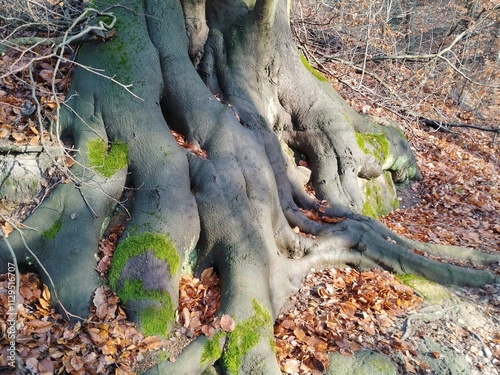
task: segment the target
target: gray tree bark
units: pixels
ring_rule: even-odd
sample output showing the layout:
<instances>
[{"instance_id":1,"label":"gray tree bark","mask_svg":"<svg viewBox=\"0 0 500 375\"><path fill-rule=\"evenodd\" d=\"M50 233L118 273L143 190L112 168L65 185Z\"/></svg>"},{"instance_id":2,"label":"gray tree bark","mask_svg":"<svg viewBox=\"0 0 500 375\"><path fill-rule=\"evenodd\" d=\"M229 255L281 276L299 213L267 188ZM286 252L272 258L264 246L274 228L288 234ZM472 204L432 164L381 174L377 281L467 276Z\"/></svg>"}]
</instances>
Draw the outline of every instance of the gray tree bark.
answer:
<instances>
[{"instance_id":1,"label":"gray tree bark","mask_svg":"<svg viewBox=\"0 0 500 375\"><path fill-rule=\"evenodd\" d=\"M60 186L26 221L26 229L8 237L20 260L29 257L27 246L36 253L53 279L59 299L71 314L86 316L93 291L102 282L94 271L97 242L123 190L132 185L135 191L131 218L115 253L108 280L123 302L129 315L146 332L166 336L173 325L181 267L195 255L197 272L213 265L222 279L221 314L230 314L237 323L235 332L217 334L213 340L201 337L188 346L175 363L160 363L149 372L162 374L201 373L217 361L224 373L280 374L270 341L273 337L272 324L282 304L310 268L347 265L362 269L381 267L400 273L415 273L438 282L471 285L500 282L497 275L433 261L416 254L413 249L488 264L499 259L467 249L416 243L395 235L377 221L362 214L367 208L387 203L370 201L370 187L384 180L388 187L420 177L413 155L402 133L395 128L380 126L354 112L330 86L303 63L292 40L284 2L275 0L236 1L166 0L94 1L94 6L112 11L118 17L115 39L82 45L67 102L61 114L62 136L71 138L77 152L72 170L77 183ZM179 146L169 130L175 130L206 152L206 159L195 156ZM304 183L309 178L302 168L297 168L295 154L307 161L317 200L304 192ZM337 223L319 223L306 217L301 210L315 210L322 216L339 219ZM128 153L111 171L104 166L124 143ZM100 165L94 159L96 142L110 146ZM131 88L132 94L116 83L81 67L91 67ZM246 341L249 325L258 335ZM2 247L1 257L7 261L9 253Z\"/></svg>"}]
</instances>

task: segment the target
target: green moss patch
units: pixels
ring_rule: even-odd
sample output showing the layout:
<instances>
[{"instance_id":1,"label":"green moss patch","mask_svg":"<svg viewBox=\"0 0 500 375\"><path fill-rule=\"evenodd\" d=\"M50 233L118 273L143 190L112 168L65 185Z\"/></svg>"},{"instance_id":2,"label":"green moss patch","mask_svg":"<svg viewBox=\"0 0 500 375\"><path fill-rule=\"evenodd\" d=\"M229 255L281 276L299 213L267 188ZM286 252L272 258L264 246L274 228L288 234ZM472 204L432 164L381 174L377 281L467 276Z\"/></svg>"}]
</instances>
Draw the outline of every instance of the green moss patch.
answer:
<instances>
[{"instance_id":1,"label":"green moss patch","mask_svg":"<svg viewBox=\"0 0 500 375\"><path fill-rule=\"evenodd\" d=\"M109 282L113 289L116 289L120 274L128 259L134 257L138 256L152 250L157 258L164 261L168 265L171 275L177 274L180 263L180 259L178 254L172 243L167 236L163 235L146 232L138 235L130 236L118 245L113 255L112 265L108 275Z\"/></svg>"},{"instance_id":2,"label":"green moss patch","mask_svg":"<svg viewBox=\"0 0 500 375\"><path fill-rule=\"evenodd\" d=\"M41 235L44 240L53 240L56 236L57 234L60 230L62 226L63 222L62 218L59 218L50 228L43 232L42 233Z\"/></svg>"},{"instance_id":3,"label":"green moss patch","mask_svg":"<svg viewBox=\"0 0 500 375\"><path fill-rule=\"evenodd\" d=\"M443 286L434 282L428 280L421 276L413 274L401 274L396 276L402 283L410 287L415 290L428 302L432 304L437 304L443 301L451 298L451 293Z\"/></svg>"},{"instance_id":4,"label":"green moss patch","mask_svg":"<svg viewBox=\"0 0 500 375\"><path fill-rule=\"evenodd\" d=\"M158 306L153 306L147 307L137 312L138 317L142 332L146 335L165 335L169 330L169 326L175 322L175 309L170 296L166 291L160 290L146 290L143 285L142 281L137 279L130 280L126 279L123 286L117 293L122 303L125 303L132 300L148 300L153 302L158 302Z\"/></svg>"},{"instance_id":5,"label":"green moss patch","mask_svg":"<svg viewBox=\"0 0 500 375\"><path fill-rule=\"evenodd\" d=\"M175 309L169 296L165 293L164 298L160 302L162 307L149 307L142 311L138 315L142 332L147 336L158 335L164 337L169 332L169 328L175 321Z\"/></svg>"},{"instance_id":6,"label":"green moss patch","mask_svg":"<svg viewBox=\"0 0 500 375\"><path fill-rule=\"evenodd\" d=\"M355 134L358 146L365 154L369 154L373 155L378 161L382 163L386 160L389 155L389 143L385 134L364 133L360 133L356 132Z\"/></svg>"},{"instance_id":7,"label":"green moss patch","mask_svg":"<svg viewBox=\"0 0 500 375\"><path fill-rule=\"evenodd\" d=\"M222 331L218 331L212 338L208 340L204 346L203 351L201 357L201 362L203 363L208 362L212 362L220 358L222 354L222 350L220 346L220 339L226 334Z\"/></svg>"},{"instance_id":8,"label":"green moss patch","mask_svg":"<svg viewBox=\"0 0 500 375\"><path fill-rule=\"evenodd\" d=\"M303 54L300 54L300 58L303 64L306 68L306 69L312 73L315 78L322 82L329 82L327 78L317 70L311 66L307 59L306 58Z\"/></svg>"},{"instance_id":9,"label":"green moss patch","mask_svg":"<svg viewBox=\"0 0 500 375\"><path fill-rule=\"evenodd\" d=\"M175 308L170 295L166 290L146 290L141 279L124 279L122 285L118 288L118 283L123 269L129 259L135 257L139 256L149 251L153 251L156 258L163 261L168 265L169 271L172 275L177 273L180 263L180 259L175 248L167 236L147 232L138 235L130 236L119 244L114 253L111 268L108 274L109 283L113 289L117 291L122 303L138 301L139 305L150 305L137 310L137 316L142 330L145 335L159 335L164 336L169 331L169 327L175 322Z\"/></svg>"},{"instance_id":10,"label":"green moss patch","mask_svg":"<svg viewBox=\"0 0 500 375\"><path fill-rule=\"evenodd\" d=\"M132 280L128 279L125 280L122 288L118 292L118 294L122 303L125 303L131 300L143 299L148 293L145 289L141 280L137 279Z\"/></svg>"},{"instance_id":11,"label":"green moss patch","mask_svg":"<svg viewBox=\"0 0 500 375\"><path fill-rule=\"evenodd\" d=\"M99 173L105 177L109 178L115 174L119 170L126 167L128 163L128 148L127 144L118 142L112 143L110 150L102 139L95 139L88 142L88 157L90 166L94 168Z\"/></svg>"},{"instance_id":12,"label":"green moss patch","mask_svg":"<svg viewBox=\"0 0 500 375\"><path fill-rule=\"evenodd\" d=\"M365 186L363 189L364 197L364 201L362 209L362 214L369 217L377 218L386 215L399 207L399 202L397 198L396 191L389 172L383 172L384 181L380 181L380 179L375 179L367 181ZM392 189L393 194L389 193Z\"/></svg>"},{"instance_id":13,"label":"green moss patch","mask_svg":"<svg viewBox=\"0 0 500 375\"><path fill-rule=\"evenodd\" d=\"M377 218L379 217L375 212L375 211L369 201L368 200L364 202L362 208L362 214L373 218Z\"/></svg>"},{"instance_id":14,"label":"green moss patch","mask_svg":"<svg viewBox=\"0 0 500 375\"><path fill-rule=\"evenodd\" d=\"M251 317L237 324L234 330L228 334L228 340L222 359L229 374L238 374L243 357L256 345L263 334L265 334L266 329L272 325L271 320L270 313L254 299L252 302L254 313Z\"/></svg>"}]
</instances>

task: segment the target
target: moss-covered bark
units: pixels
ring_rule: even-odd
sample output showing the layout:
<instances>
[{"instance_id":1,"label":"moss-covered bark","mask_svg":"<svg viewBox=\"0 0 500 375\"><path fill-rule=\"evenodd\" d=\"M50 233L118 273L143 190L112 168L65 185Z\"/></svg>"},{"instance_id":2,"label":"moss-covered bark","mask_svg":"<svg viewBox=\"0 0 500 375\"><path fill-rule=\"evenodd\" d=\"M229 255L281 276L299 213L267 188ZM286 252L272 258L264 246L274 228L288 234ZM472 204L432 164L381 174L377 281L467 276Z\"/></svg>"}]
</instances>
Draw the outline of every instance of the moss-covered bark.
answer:
<instances>
[{"instance_id":1,"label":"moss-covered bark","mask_svg":"<svg viewBox=\"0 0 500 375\"><path fill-rule=\"evenodd\" d=\"M33 229L23 231L27 244L37 253L54 280L59 297L70 312L85 316L94 287L100 283L93 269L99 235L127 182L135 191L130 220L117 249L108 280L126 305L128 314L147 333L168 334L176 307L180 268L194 252L198 271L213 265L222 279L221 314L230 314L236 321L235 332L218 334L215 339L198 338L173 362L162 362L150 372L163 374L200 373L217 361L225 373L280 374L272 348L272 323L286 298L310 268L347 264L360 268L383 267L399 273L414 273L439 282L473 285L499 281L497 277L486 272L462 269L418 256L413 249L465 258L488 264L498 259L471 251L415 243L401 238L361 212L375 216L395 203L395 194L377 194L378 180L385 181L386 186L420 177L410 147L398 129L379 126L353 111L327 83L317 78L304 63L292 41L284 3L270 0L240 2L156 0L131 0L124 6L112 0L94 2L95 7L110 7L118 19L115 37L111 41L87 43L77 57L81 66L90 66L128 86L123 86L80 67L76 70L66 105L71 109L62 113L63 134L73 139L77 162L72 169L75 184L61 186L26 222ZM207 154L206 160L190 153L178 145L169 130L176 130ZM306 217L301 210L320 210L320 199L329 203L321 208L320 214L345 218L336 223L319 223ZM17 233L10 238L21 260L28 254L22 239ZM319 199L312 198L304 192L304 184L310 178ZM311 172L298 168L293 154L305 158ZM315 235L314 239L297 233L294 228Z\"/></svg>"}]
</instances>

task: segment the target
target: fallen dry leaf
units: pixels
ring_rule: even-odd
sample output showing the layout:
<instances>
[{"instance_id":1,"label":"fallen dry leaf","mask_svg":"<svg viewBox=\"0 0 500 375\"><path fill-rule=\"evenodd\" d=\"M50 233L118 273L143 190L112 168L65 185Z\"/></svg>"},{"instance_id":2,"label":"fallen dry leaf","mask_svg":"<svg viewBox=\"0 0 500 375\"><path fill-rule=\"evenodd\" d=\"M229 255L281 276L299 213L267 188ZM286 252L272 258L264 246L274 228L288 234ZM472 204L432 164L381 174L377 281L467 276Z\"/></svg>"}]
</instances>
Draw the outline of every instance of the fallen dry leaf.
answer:
<instances>
[{"instance_id":1,"label":"fallen dry leaf","mask_svg":"<svg viewBox=\"0 0 500 375\"><path fill-rule=\"evenodd\" d=\"M356 350L366 346L370 340L361 338L365 335L372 336L389 328L393 323L392 317L401 315L407 310L418 305L421 301L410 288L403 285L390 273L378 270L359 272L352 269L315 271L306 277L303 287L296 296L297 301L292 310L279 316L275 324L276 353L283 371L287 372L286 365L289 360L295 359L312 371L321 371L328 365L327 352L338 351L345 356L352 356ZM392 350L408 350L407 346L401 345L392 345ZM316 356L309 356L312 351ZM298 373L305 373L302 369Z\"/></svg>"},{"instance_id":2,"label":"fallen dry leaf","mask_svg":"<svg viewBox=\"0 0 500 375\"><path fill-rule=\"evenodd\" d=\"M226 332L231 332L234 330L235 326L235 322L232 317L226 314L223 314L221 317L220 324L221 328Z\"/></svg>"}]
</instances>

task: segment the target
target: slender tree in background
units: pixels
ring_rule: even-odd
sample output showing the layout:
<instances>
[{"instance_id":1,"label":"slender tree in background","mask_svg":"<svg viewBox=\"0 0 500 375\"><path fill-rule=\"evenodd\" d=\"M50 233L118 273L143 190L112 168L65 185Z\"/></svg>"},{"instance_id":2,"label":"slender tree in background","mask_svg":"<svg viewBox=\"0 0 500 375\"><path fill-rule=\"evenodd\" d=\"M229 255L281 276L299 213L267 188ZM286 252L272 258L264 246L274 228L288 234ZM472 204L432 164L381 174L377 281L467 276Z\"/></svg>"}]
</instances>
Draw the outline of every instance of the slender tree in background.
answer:
<instances>
[{"instance_id":1,"label":"slender tree in background","mask_svg":"<svg viewBox=\"0 0 500 375\"><path fill-rule=\"evenodd\" d=\"M360 269L380 267L399 273L414 273L439 282L473 286L500 281L494 274L438 262L417 254L414 249L437 255L445 255L489 265L498 259L466 249L417 243L395 235L372 217L393 208L396 200L394 184L420 178L413 154L400 129L381 126L356 113L300 55L290 33L286 2L274 0L241 1L157 0L93 1L92 7L100 10L94 24L112 26L117 34L81 45L71 87L54 128L61 140L74 146L76 163L71 167L72 184L61 184L24 223L26 228L8 237L18 259L30 258L28 248L35 253L52 278L59 299L71 314L86 316L93 292L102 283L94 269L97 243L124 190L133 190L131 217L115 252L108 282L116 290L130 318L137 322L145 333L166 336L173 325L178 296L178 283L182 270L192 265L197 273L213 265L223 281L220 313L229 314L237 322L233 333L218 333L211 339L202 336L189 345L175 363L164 362L150 372L200 374L217 360L226 373L280 374L271 344L273 335L272 323L283 303L310 268L350 265ZM184 135L192 150L180 147L171 131ZM6 248L1 248L2 265L10 256ZM315 198L303 188L310 180Z\"/></svg>"}]
</instances>

